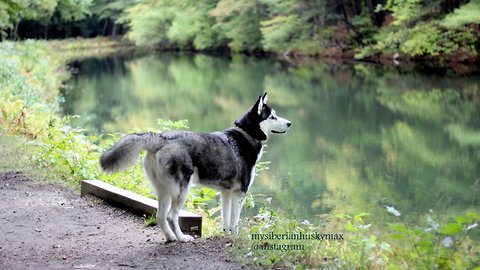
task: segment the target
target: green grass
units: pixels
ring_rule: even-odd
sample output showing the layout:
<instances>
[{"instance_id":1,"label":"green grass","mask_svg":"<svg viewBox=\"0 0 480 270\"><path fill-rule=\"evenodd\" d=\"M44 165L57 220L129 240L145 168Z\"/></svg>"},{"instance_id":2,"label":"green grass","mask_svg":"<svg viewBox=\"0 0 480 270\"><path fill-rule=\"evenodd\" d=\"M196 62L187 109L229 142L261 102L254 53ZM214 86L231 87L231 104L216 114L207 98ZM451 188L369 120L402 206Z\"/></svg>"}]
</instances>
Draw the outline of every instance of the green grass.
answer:
<instances>
[{"instance_id":1,"label":"green grass","mask_svg":"<svg viewBox=\"0 0 480 270\"><path fill-rule=\"evenodd\" d=\"M148 216L144 216L144 223L145 227L154 226L157 224L157 220L155 215L152 215Z\"/></svg>"},{"instance_id":2,"label":"green grass","mask_svg":"<svg viewBox=\"0 0 480 270\"><path fill-rule=\"evenodd\" d=\"M478 224L480 216L476 212L471 212L448 219L437 218L434 213L426 214L425 222L415 226L408 224L397 210L385 210L393 214L384 221L379 221L385 217L374 217L365 212L354 215L343 214L325 216L326 222L319 226L315 226L307 221L300 222L282 217L265 205L256 216L245 219L242 231L235 239L233 248L238 260L246 263L268 268L283 267L301 269L458 269L478 269L480 249L479 244L473 239L478 239ZM259 239L258 234L267 236L263 239ZM476 238L469 237L476 233ZM270 235L277 236L272 239Z\"/></svg>"},{"instance_id":3,"label":"green grass","mask_svg":"<svg viewBox=\"0 0 480 270\"><path fill-rule=\"evenodd\" d=\"M47 170L39 168L32 159L33 154L32 150L31 142L22 137L17 136L7 135L0 131L0 172L20 171L33 180L38 181L46 181L50 183L60 184L78 192L79 192L80 188L78 184L67 181L57 174L56 170Z\"/></svg>"},{"instance_id":4,"label":"green grass","mask_svg":"<svg viewBox=\"0 0 480 270\"><path fill-rule=\"evenodd\" d=\"M0 156L2 157L0 160L0 171L2 172L14 170L26 171L30 171L34 168L29 163L26 144L24 142L21 138L8 136L0 133Z\"/></svg>"}]
</instances>

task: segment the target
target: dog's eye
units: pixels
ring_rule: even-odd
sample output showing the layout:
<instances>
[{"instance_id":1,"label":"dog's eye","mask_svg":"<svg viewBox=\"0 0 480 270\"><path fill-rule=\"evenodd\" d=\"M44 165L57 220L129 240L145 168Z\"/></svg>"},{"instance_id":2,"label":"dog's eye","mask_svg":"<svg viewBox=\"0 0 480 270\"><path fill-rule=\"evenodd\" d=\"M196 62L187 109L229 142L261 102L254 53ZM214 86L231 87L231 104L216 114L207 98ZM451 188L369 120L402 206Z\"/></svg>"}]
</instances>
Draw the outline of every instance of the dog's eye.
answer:
<instances>
[{"instance_id":1,"label":"dog's eye","mask_svg":"<svg viewBox=\"0 0 480 270\"><path fill-rule=\"evenodd\" d=\"M269 118L273 120L275 120L277 118L273 115L272 114Z\"/></svg>"}]
</instances>

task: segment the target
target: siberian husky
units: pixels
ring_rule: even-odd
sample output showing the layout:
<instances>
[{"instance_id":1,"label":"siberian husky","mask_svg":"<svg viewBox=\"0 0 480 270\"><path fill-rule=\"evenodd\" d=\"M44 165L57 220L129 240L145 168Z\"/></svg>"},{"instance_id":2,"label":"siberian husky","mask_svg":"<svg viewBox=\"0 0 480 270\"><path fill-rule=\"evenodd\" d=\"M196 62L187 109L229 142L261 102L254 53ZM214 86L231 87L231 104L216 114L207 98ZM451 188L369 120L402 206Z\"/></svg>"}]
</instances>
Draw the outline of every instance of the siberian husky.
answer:
<instances>
[{"instance_id":1,"label":"siberian husky","mask_svg":"<svg viewBox=\"0 0 480 270\"><path fill-rule=\"evenodd\" d=\"M180 228L178 220L179 212L185 203L190 185L194 182L218 189L221 194L221 211L223 226L226 235L238 232L238 224L246 193L253 182L255 175L255 166L262 154L262 147L270 134L285 134L291 125L291 122L276 115L275 111L267 105L267 95L265 92L256 102L240 119L234 122L234 127L229 128L222 132L202 133L181 131L177 132L151 133L152 132L130 134L125 136L102 155L100 163L103 170L109 172L116 172L134 164L142 150L148 150L144 159L144 169L156 192L158 199L157 221L166 236L167 241L191 241L193 237L183 234Z\"/></svg>"}]
</instances>

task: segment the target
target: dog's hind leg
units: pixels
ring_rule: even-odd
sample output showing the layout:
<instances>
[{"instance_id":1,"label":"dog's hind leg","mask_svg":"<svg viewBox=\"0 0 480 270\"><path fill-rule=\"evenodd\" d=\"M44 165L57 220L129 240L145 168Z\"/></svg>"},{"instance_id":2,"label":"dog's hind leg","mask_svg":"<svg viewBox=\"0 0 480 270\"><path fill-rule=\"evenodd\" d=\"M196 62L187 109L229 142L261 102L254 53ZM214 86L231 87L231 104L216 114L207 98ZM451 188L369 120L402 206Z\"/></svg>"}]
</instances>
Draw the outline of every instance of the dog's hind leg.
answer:
<instances>
[{"instance_id":1,"label":"dog's hind leg","mask_svg":"<svg viewBox=\"0 0 480 270\"><path fill-rule=\"evenodd\" d=\"M167 217L168 212L171 206L171 197L168 193L164 192L159 192L157 189L158 204L158 208L156 218L157 216L157 222L160 226L165 235L167 242L178 240L175 234L172 230L168 222Z\"/></svg>"},{"instance_id":2,"label":"dog's hind leg","mask_svg":"<svg viewBox=\"0 0 480 270\"><path fill-rule=\"evenodd\" d=\"M156 216L157 218L157 223L161 228L165 236L167 241L173 241L177 240L177 239L169 224L168 225L167 215L171 206L172 200L171 192L173 185L169 182L171 181L165 173L164 167L160 166L155 157L155 153L149 151L144 159L144 166L145 172L148 178L149 178L156 193L158 201L158 207Z\"/></svg>"},{"instance_id":3,"label":"dog's hind leg","mask_svg":"<svg viewBox=\"0 0 480 270\"><path fill-rule=\"evenodd\" d=\"M181 209L184 205L187 199L190 183L185 187L181 187L178 196L172 199L172 204L168 218L171 222L177 239L182 242L188 242L193 240L194 238L192 236L183 234L180 228L179 223L179 213Z\"/></svg>"},{"instance_id":4,"label":"dog's hind leg","mask_svg":"<svg viewBox=\"0 0 480 270\"><path fill-rule=\"evenodd\" d=\"M246 195L247 194L241 191L232 191L231 194L231 218L230 227L232 231L232 233L237 234L238 232L238 225L240 218L240 216L244 201Z\"/></svg>"},{"instance_id":5,"label":"dog's hind leg","mask_svg":"<svg viewBox=\"0 0 480 270\"><path fill-rule=\"evenodd\" d=\"M232 194L232 190L228 189L223 189L221 192L221 212L223 224L223 228L225 235L230 235L231 231L230 223L231 223Z\"/></svg>"}]
</instances>

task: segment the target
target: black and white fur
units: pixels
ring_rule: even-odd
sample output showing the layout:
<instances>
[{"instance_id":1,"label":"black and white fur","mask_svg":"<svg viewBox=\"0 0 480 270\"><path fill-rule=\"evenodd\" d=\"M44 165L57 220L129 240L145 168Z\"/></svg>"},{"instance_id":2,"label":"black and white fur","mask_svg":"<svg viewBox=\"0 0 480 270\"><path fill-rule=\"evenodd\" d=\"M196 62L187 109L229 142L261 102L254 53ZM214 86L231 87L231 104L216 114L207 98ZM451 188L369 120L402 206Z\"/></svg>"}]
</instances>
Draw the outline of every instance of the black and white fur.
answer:
<instances>
[{"instance_id":1,"label":"black and white fur","mask_svg":"<svg viewBox=\"0 0 480 270\"><path fill-rule=\"evenodd\" d=\"M221 191L222 215L223 226L226 235L238 232L238 224L246 193L253 182L255 175L255 164L261 157L263 144L271 133L281 134L286 133L291 125L290 121L276 116L275 111L267 105L267 94L265 93L239 120L235 121L235 126L227 129L223 132L205 133L188 132L140 133L126 135L109 150L102 155L100 162L103 170L110 172L116 172L134 164L142 150L148 150L144 160L144 169L156 192L158 199L157 221L169 242L177 240L184 242L191 241L192 237L181 232L178 220L179 212L186 201L189 188L192 182L215 188Z\"/></svg>"}]
</instances>

